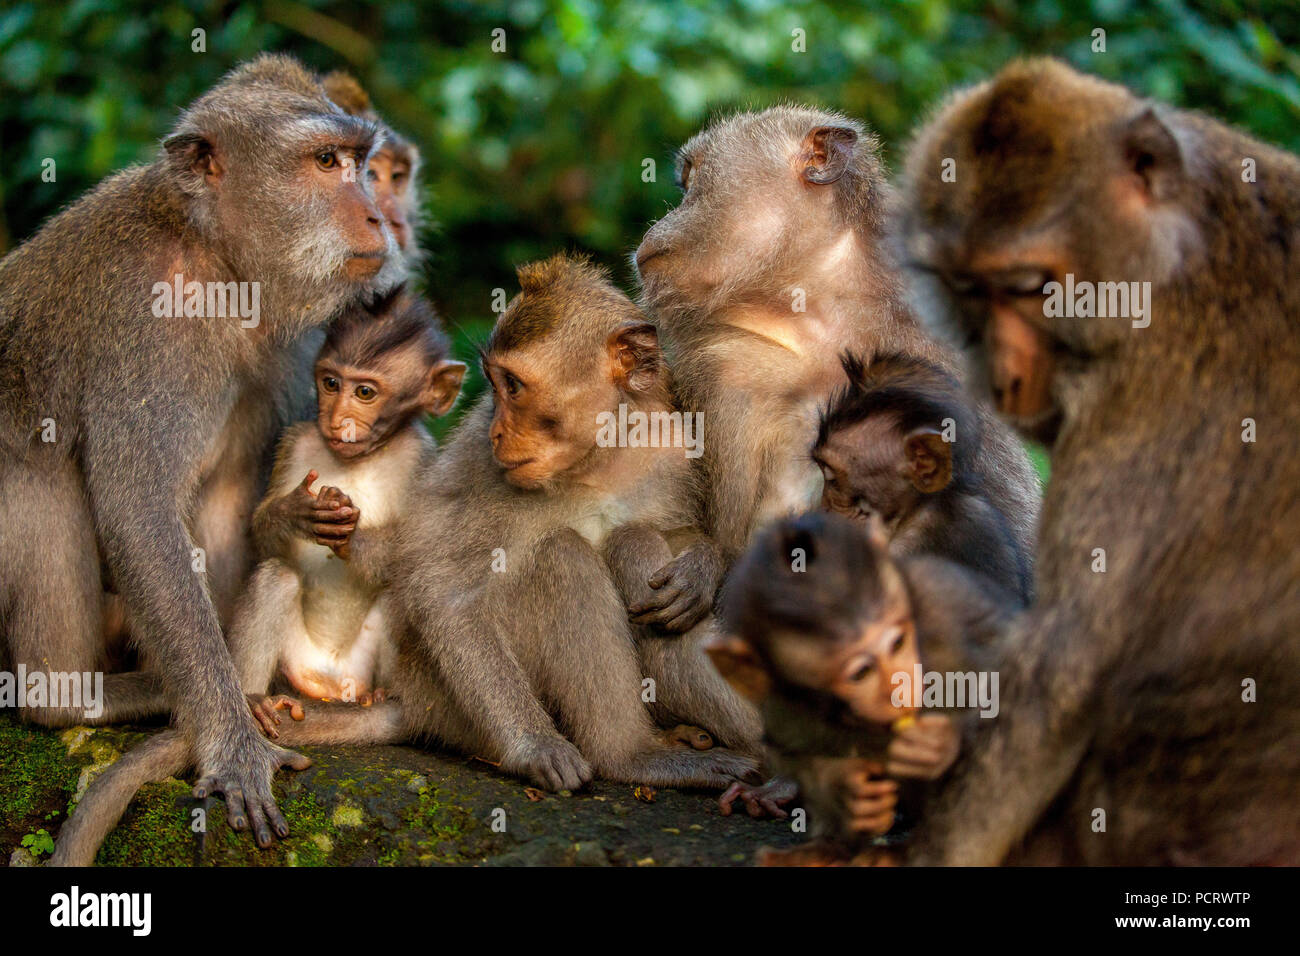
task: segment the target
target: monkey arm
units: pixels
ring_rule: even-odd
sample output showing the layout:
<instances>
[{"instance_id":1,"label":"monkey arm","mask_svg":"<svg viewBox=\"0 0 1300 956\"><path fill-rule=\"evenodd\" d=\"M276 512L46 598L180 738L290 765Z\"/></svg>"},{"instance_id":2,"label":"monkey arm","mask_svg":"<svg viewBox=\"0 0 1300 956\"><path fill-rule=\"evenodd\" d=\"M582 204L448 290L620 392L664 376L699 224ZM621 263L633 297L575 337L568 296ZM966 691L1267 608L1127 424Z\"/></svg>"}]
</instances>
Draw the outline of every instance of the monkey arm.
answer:
<instances>
[{"instance_id":1,"label":"monkey arm","mask_svg":"<svg viewBox=\"0 0 1300 956\"><path fill-rule=\"evenodd\" d=\"M302 476L291 472L297 458L294 451L313 434L316 426L310 422L301 422L289 429L279 443L266 495L256 508L252 517L250 532L259 560L270 558L293 559L292 546L295 541L312 538L304 531L300 511L310 504L310 495L304 500L305 489L301 487Z\"/></svg>"},{"instance_id":2,"label":"monkey arm","mask_svg":"<svg viewBox=\"0 0 1300 956\"><path fill-rule=\"evenodd\" d=\"M1088 689L1096 685L1095 674L1102 663L1082 648L1071 649L1065 621L1071 610L1030 611L1017 618L1007 646L1015 649L1003 661L1001 686L1006 690L998 718L982 721L967 751L957 761L950 780L920 826L909 862L915 865L997 865L1036 822L1074 772L1089 743L1087 729ZM1042 668L1043 661L1052 662L1050 672Z\"/></svg>"},{"instance_id":3,"label":"monkey arm","mask_svg":"<svg viewBox=\"0 0 1300 956\"><path fill-rule=\"evenodd\" d=\"M380 588L388 584L395 546L400 529L395 523L355 529L350 536L347 558L350 567L369 584Z\"/></svg>"},{"instance_id":4,"label":"monkey arm","mask_svg":"<svg viewBox=\"0 0 1300 956\"><path fill-rule=\"evenodd\" d=\"M674 534L679 550L676 556L664 535L648 524L634 523L615 529L606 542L603 551L604 557L633 622L676 632L687 631L710 612L724 569L721 553L709 537L693 529Z\"/></svg>"}]
</instances>

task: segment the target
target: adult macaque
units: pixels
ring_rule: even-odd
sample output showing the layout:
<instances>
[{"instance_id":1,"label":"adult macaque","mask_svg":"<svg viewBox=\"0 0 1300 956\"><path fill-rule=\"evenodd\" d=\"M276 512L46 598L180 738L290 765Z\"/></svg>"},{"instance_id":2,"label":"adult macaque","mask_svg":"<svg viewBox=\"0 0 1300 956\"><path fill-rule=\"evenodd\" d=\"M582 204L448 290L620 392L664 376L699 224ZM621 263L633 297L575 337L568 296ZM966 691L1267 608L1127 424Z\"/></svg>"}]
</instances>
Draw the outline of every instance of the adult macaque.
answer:
<instances>
[{"instance_id":1,"label":"adult macaque","mask_svg":"<svg viewBox=\"0 0 1300 956\"><path fill-rule=\"evenodd\" d=\"M1146 100L1053 61L1012 64L997 77L954 96L919 135L906 163L908 250L936 286L961 337L979 346L998 405L1018 423L1055 443L1038 558L1037 603L1015 626L1016 653L1004 665L1002 714L985 723L935 812L922 823L913 857L919 863L992 865L1007 859L1125 865L1300 863L1300 648L1295 639L1300 620L1300 409L1295 401L1300 382L1300 161L1215 121ZM956 182L941 182L941 163L955 161ZM1059 296L1069 286L1079 295L1066 309Z\"/></svg>"},{"instance_id":2,"label":"adult macaque","mask_svg":"<svg viewBox=\"0 0 1300 956\"><path fill-rule=\"evenodd\" d=\"M849 384L837 392L822 417L811 459L823 470L823 508L875 526L888 542L892 555L933 554L959 563L1026 603L1032 592L1030 563L994 502L988 485L1002 476L982 474L974 466L981 453L983 428L977 411L956 380L937 365L916 357L885 353L867 364L847 355L843 361Z\"/></svg>"},{"instance_id":3,"label":"adult macaque","mask_svg":"<svg viewBox=\"0 0 1300 956\"><path fill-rule=\"evenodd\" d=\"M518 270L522 289L499 321L483 354L484 369L492 389L469 414L433 467L417 481L386 577L400 655L390 688L396 698L366 706L305 707L305 720L280 721L281 698L266 702L261 714L285 744L437 741L554 790L579 788L594 776L665 786L723 787L756 769L758 715L718 677L694 634L655 637L630 621L625 594L636 595L673 552L693 542L689 464L682 447L620 447L598 443L598 415L673 413L670 384L653 327L598 269L579 260L558 257ZM61 832L52 863L87 865L141 783L180 772L192 758L182 737L167 731L148 740L94 782ZM655 714L666 727L681 722L702 728L725 747L682 746L683 728L659 731L643 698L646 677L653 681ZM360 555L359 527L351 545Z\"/></svg>"},{"instance_id":4,"label":"adult macaque","mask_svg":"<svg viewBox=\"0 0 1300 956\"><path fill-rule=\"evenodd\" d=\"M719 670L762 706L769 762L780 776L759 789L734 784L720 801L725 814L739 797L757 814L787 815L781 807L800 795L812 822L813 843L763 857L764 863L816 865L862 859L872 838L892 828L902 780L935 781L950 768L959 751L961 731L951 712L916 713L924 698L914 679L922 671L976 677L996 665L1000 631L1018 606L964 567L932 556L891 560L882 539L871 539L866 529L838 515L816 512L778 522L763 532L735 567L724 606L728 635L708 647ZM971 699L946 706L977 706Z\"/></svg>"},{"instance_id":5,"label":"adult macaque","mask_svg":"<svg viewBox=\"0 0 1300 956\"><path fill-rule=\"evenodd\" d=\"M294 426L281 441L269 491L253 517L253 533L264 560L253 575L230 634L231 652L246 695L265 695L278 671L295 692L311 698L371 702L389 682L397 654L383 591L394 533L405 517L415 474L430 466L436 447L420 416L445 414L457 398L466 365L448 358L449 344L427 305L398 289L369 307L350 310L332 324L315 366L319 410L316 422ZM265 729L275 737L275 729L259 708Z\"/></svg>"},{"instance_id":6,"label":"adult macaque","mask_svg":"<svg viewBox=\"0 0 1300 956\"><path fill-rule=\"evenodd\" d=\"M904 300L901 275L884 238L891 198L874 139L860 124L841 115L796 107L777 107L757 113L743 113L711 125L683 146L678 156L682 203L648 230L635 255L645 305L662 330L684 408L702 412L710 433L702 456L704 526L729 563L742 551L754 531L772 518L813 508L821 492L821 476L806 454L816 434L818 413L844 379L839 355L846 350L868 361L880 350L924 357L948 367L953 361L919 329ZM989 488L1026 554L1031 546L1038 502L1037 482L1026 455L1004 424L988 421L983 453L974 464L979 474L1000 476Z\"/></svg>"},{"instance_id":7,"label":"adult macaque","mask_svg":"<svg viewBox=\"0 0 1300 956\"><path fill-rule=\"evenodd\" d=\"M349 114L362 117L382 126L382 138L369 160L367 173L375 201L409 265L414 266L421 254L417 240L421 214L418 181L420 158L418 147L386 125L373 108L368 95L355 78L343 71L334 71L324 77L322 83L328 97Z\"/></svg>"},{"instance_id":8,"label":"adult macaque","mask_svg":"<svg viewBox=\"0 0 1300 956\"><path fill-rule=\"evenodd\" d=\"M0 262L0 588L5 642L11 664L56 674L95 672L106 650L102 610L105 583L122 596L147 671L107 675L103 712L92 717L60 700L26 712L41 724L110 723L171 710L198 760L196 794L223 793L233 827L251 826L260 844L288 831L270 792L274 769L305 760L267 742L256 729L222 637L218 609L232 600L248 569L247 518L257 500L257 464L274 426L273 374L292 340L384 283L397 246L353 169L367 161L376 132L372 123L345 115L324 96L317 79L288 57L265 56L237 69L185 111L153 163L113 175Z\"/></svg>"}]
</instances>

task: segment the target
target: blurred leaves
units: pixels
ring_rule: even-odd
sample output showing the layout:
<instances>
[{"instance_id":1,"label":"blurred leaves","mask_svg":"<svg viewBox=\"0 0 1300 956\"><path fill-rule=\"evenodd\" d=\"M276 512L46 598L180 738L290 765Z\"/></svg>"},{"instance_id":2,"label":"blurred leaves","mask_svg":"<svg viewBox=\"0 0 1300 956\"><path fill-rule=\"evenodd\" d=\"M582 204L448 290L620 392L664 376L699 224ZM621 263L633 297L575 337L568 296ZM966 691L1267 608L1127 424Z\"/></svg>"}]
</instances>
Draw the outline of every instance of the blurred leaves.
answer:
<instances>
[{"instance_id":1,"label":"blurred leaves","mask_svg":"<svg viewBox=\"0 0 1300 956\"><path fill-rule=\"evenodd\" d=\"M1292 0L1256 3L1182 0L909 0L888 4L786 0L497 0L430 3L400 0L220 2L209 0L20 2L0 11L0 244L29 236L43 220L114 169L149 159L180 109L236 63L266 49L292 52L317 69L347 68L356 74L390 122L421 145L432 225L426 235L429 287L453 325L464 358L489 327L491 289L514 290L513 264L566 248L588 249L628 282L627 257L647 225L674 200L672 151L714 112L793 99L838 108L865 120L881 133L893 162L913 125L948 88L985 77L1013 56L1046 53L1175 103L1199 107L1293 150L1300 149L1300 6ZM41 159L57 160L57 183L41 182ZM1106 29L1107 53L1091 53L1091 30ZM205 29L207 53L191 53L191 30ZM656 160L657 182L640 180L644 158ZM496 27L506 31L505 53L490 48ZM792 50L795 29L804 30L806 53Z\"/></svg>"}]
</instances>

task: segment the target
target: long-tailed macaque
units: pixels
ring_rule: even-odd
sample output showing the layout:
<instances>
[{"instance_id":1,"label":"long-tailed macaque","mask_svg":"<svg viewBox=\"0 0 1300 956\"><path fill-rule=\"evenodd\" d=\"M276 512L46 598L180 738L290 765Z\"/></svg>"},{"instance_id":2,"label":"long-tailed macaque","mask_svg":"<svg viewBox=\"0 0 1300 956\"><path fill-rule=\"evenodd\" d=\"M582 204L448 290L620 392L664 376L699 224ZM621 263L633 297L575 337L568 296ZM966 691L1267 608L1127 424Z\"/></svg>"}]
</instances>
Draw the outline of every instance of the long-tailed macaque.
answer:
<instances>
[{"instance_id":1,"label":"long-tailed macaque","mask_svg":"<svg viewBox=\"0 0 1300 956\"><path fill-rule=\"evenodd\" d=\"M1030 562L995 504L988 484L1003 476L980 473L974 466L982 452L983 435L979 414L955 378L933 363L911 355L881 354L868 363L846 355L843 364L849 383L836 392L822 418L811 456L824 475L822 508L877 526L895 557L928 553L957 562L1027 604L1032 592Z\"/></svg>"},{"instance_id":2,"label":"long-tailed macaque","mask_svg":"<svg viewBox=\"0 0 1300 956\"><path fill-rule=\"evenodd\" d=\"M921 822L912 858L916 863L990 865L1008 859L1123 865L1300 863L1300 587L1300 404L1300 337L1300 160L1213 120L1147 100L1051 60L1014 63L993 79L953 95L918 136L906 162L907 248L961 339L974 345L1001 410L1051 443L1052 469L1040 538L1036 605L1018 620L1004 671L1001 715L985 722L934 812ZM955 165L955 183L941 180L944 164Z\"/></svg>"},{"instance_id":3,"label":"long-tailed macaque","mask_svg":"<svg viewBox=\"0 0 1300 956\"><path fill-rule=\"evenodd\" d=\"M857 122L839 114L786 105L720 120L691 139L678 153L682 203L649 228L634 256L646 309L661 330L684 409L702 412L710 430L702 459L701 521L726 562L732 562L766 520L814 507L821 493L821 476L807 456L817 432L818 413L845 379L839 356L847 350L868 362L878 351L920 356L951 369L955 359L921 331L905 300L903 277L886 238L893 204L875 138ZM974 464L979 474L999 477L989 487L1025 554L1031 549L1038 505L1037 481L1027 457L1007 427L987 415L984 450Z\"/></svg>"},{"instance_id":4,"label":"long-tailed macaque","mask_svg":"<svg viewBox=\"0 0 1300 956\"><path fill-rule=\"evenodd\" d=\"M757 810L785 817L781 806L798 796L809 813L813 842L784 852L766 852L761 859L770 865L848 862L869 851L870 841L893 827L902 780L936 781L957 758L962 729L978 706L996 712L996 685L990 682L1000 654L999 636L1017 605L965 567L931 555L891 559L883 538L839 515L815 512L777 522L764 531L736 565L723 607L727 632L707 649L722 673L762 707L769 764L780 776L755 792L733 786L722 799L724 813L738 795Z\"/></svg>"},{"instance_id":5,"label":"long-tailed macaque","mask_svg":"<svg viewBox=\"0 0 1300 956\"><path fill-rule=\"evenodd\" d=\"M293 692L311 698L369 702L388 685L397 655L383 591L394 533L405 518L416 473L430 466L436 447L420 417L445 415L456 399L466 366L448 358L449 344L427 305L399 289L366 308L351 310L332 324L315 366L318 400L318 420L293 427L280 443L270 489L253 517L253 532L263 561L252 577L228 639L245 694L264 695L279 672Z\"/></svg>"},{"instance_id":6,"label":"long-tailed macaque","mask_svg":"<svg viewBox=\"0 0 1300 956\"><path fill-rule=\"evenodd\" d=\"M63 212L0 262L0 628L9 665L57 675L94 673L110 657L102 611L106 591L120 594L145 670L106 675L102 710L92 715L76 700L48 700L24 715L46 725L117 722L170 711L197 756L199 795L222 793L232 826L251 829L263 845L288 830L271 794L271 776L280 765L302 766L304 759L265 741L251 717L222 635L220 613L232 604L250 566L246 524L258 497L259 461L273 434L278 370L288 348L304 330L327 321L357 299L388 287L397 246L354 169L365 164L374 145L375 125L344 114L325 97L317 79L288 57L265 56L236 69L183 113L153 163L117 173Z\"/></svg>"},{"instance_id":7,"label":"long-tailed macaque","mask_svg":"<svg viewBox=\"0 0 1300 956\"><path fill-rule=\"evenodd\" d=\"M468 414L434 464L418 476L385 576L399 654L389 699L366 707L339 704L303 707L304 720L281 720L275 700L263 712L283 744L439 742L554 790L579 788L595 775L640 783L721 788L755 770L760 728L757 713L718 676L699 644L701 626L682 636L659 633L661 626L633 622L667 561L694 542L689 452L702 437L672 404L671 382L652 324L594 265L560 256L518 270L522 290L499 320L482 358L491 391ZM145 742L96 778L59 834L53 864L87 865L142 783L181 772L192 759L185 738L168 730ZM659 730L655 718L665 727L680 722L702 728L724 746L703 750L680 746L681 729ZM350 546L359 549L359 526Z\"/></svg>"}]
</instances>

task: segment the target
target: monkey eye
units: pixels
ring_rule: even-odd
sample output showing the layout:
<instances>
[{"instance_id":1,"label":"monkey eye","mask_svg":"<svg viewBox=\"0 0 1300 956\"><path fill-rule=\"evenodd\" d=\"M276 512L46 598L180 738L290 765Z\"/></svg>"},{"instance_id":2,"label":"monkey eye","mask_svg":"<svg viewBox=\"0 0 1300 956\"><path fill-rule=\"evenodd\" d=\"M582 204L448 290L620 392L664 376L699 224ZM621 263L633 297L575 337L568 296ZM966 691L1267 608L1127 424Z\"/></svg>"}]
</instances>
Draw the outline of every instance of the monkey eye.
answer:
<instances>
[{"instance_id":1,"label":"monkey eye","mask_svg":"<svg viewBox=\"0 0 1300 956\"><path fill-rule=\"evenodd\" d=\"M372 167L367 167L367 178L373 181L378 181L380 178L378 171Z\"/></svg>"},{"instance_id":2,"label":"monkey eye","mask_svg":"<svg viewBox=\"0 0 1300 956\"><path fill-rule=\"evenodd\" d=\"M1020 296L1035 296L1042 295L1045 286L1052 278L1051 274L1045 270L1033 268L1011 270L1001 278L1001 288L1010 294Z\"/></svg>"},{"instance_id":3,"label":"monkey eye","mask_svg":"<svg viewBox=\"0 0 1300 956\"><path fill-rule=\"evenodd\" d=\"M394 170L391 175L391 178L394 183L403 182L408 178L409 172L404 170Z\"/></svg>"},{"instance_id":4,"label":"monkey eye","mask_svg":"<svg viewBox=\"0 0 1300 956\"><path fill-rule=\"evenodd\" d=\"M361 384L355 390L355 395L363 401L371 401L377 396L378 392L373 386L366 384Z\"/></svg>"},{"instance_id":5,"label":"monkey eye","mask_svg":"<svg viewBox=\"0 0 1300 956\"><path fill-rule=\"evenodd\" d=\"M322 378L321 383L324 390L331 393L339 390L339 383L337 379L331 376L326 376Z\"/></svg>"},{"instance_id":6,"label":"monkey eye","mask_svg":"<svg viewBox=\"0 0 1300 956\"><path fill-rule=\"evenodd\" d=\"M889 644L891 654L898 654L905 645L907 636L905 630L899 629Z\"/></svg>"},{"instance_id":7,"label":"monkey eye","mask_svg":"<svg viewBox=\"0 0 1300 956\"><path fill-rule=\"evenodd\" d=\"M943 274L944 281L953 294L960 296L972 296L978 292L980 284L974 277L961 273L948 272Z\"/></svg>"},{"instance_id":8,"label":"monkey eye","mask_svg":"<svg viewBox=\"0 0 1300 956\"><path fill-rule=\"evenodd\" d=\"M860 682L866 679L875 671L876 665L876 661L873 657L853 663L848 671L846 677L849 682L855 683Z\"/></svg>"},{"instance_id":9,"label":"monkey eye","mask_svg":"<svg viewBox=\"0 0 1300 956\"><path fill-rule=\"evenodd\" d=\"M332 150L326 150L316 154L315 161L322 170L331 170L339 167L339 159L336 151Z\"/></svg>"},{"instance_id":10,"label":"monkey eye","mask_svg":"<svg viewBox=\"0 0 1300 956\"><path fill-rule=\"evenodd\" d=\"M523 388L523 383L515 376L507 371L504 376L504 383L507 394L512 398L517 397L519 393Z\"/></svg>"}]
</instances>

